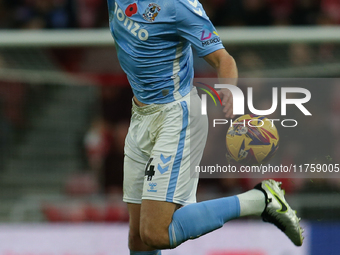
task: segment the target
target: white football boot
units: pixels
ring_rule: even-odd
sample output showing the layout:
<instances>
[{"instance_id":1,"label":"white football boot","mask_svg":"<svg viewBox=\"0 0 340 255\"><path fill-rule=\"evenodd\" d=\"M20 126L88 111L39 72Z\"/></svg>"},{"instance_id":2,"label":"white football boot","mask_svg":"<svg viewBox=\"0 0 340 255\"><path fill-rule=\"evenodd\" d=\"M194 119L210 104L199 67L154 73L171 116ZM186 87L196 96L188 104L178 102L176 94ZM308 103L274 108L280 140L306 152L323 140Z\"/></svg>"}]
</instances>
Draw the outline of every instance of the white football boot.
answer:
<instances>
[{"instance_id":1,"label":"white football boot","mask_svg":"<svg viewBox=\"0 0 340 255\"><path fill-rule=\"evenodd\" d=\"M301 246L304 238L302 234L304 230L300 227L300 221L301 219L297 217L296 212L291 209L284 197L284 190L281 189L281 183L277 182L273 180L265 180L255 186L255 190L256 189L263 191L266 197L266 207L264 211L261 216L263 221L267 222L272 223L285 233L292 242L297 246Z\"/></svg>"}]
</instances>

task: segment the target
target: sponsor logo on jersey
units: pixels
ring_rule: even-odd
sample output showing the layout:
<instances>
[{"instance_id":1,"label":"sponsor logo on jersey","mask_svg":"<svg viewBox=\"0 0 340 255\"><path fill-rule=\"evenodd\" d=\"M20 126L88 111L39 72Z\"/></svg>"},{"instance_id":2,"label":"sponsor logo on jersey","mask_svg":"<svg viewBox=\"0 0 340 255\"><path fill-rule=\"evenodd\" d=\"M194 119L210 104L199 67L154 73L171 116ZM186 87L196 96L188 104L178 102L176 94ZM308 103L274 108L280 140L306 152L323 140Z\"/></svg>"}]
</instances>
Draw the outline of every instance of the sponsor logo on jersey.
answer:
<instances>
[{"instance_id":1,"label":"sponsor logo on jersey","mask_svg":"<svg viewBox=\"0 0 340 255\"><path fill-rule=\"evenodd\" d=\"M143 17L146 21L153 22L156 18L161 10L161 7L158 5L154 3L150 3L146 9L143 15Z\"/></svg>"},{"instance_id":2,"label":"sponsor logo on jersey","mask_svg":"<svg viewBox=\"0 0 340 255\"><path fill-rule=\"evenodd\" d=\"M222 41L221 40L219 37L211 39L213 35L219 36L217 32L216 31L212 31L206 26L204 26L203 29L201 37L202 45L204 47L205 47L211 44L216 44Z\"/></svg>"},{"instance_id":3,"label":"sponsor logo on jersey","mask_svg":"<svg viewBox=\"0 0 340 255\"><path fill-rule=\"evenodd\" d=\"M203 29L201 37L201 41L205 41L206 40L211 39L212 35L213 34L207 26L204 26Z\"/></svg>"},{"instance_id":4,"label":"sponsor logo on jersey","mask_svg":"<svg viewBox=\"0 0 340 255\"><path fill-rule=\"evenodd\" d=\"M202 46L205 47L210 45L211 44L216 44L222 41L221 40L220 38L215 38L213 39L212 39L202 42Z\"/></svg>"},{"instance_id":5,"label":"sponsor logo on jersey","mask_svg":"<svg viewBox=\"0 0 340 255\"><path fill-rule=\"evenodd\" d=\"M145 29L142 29L140 24L130 19L118 5L116 1L115 5L114 16L116 17L119 22L123 23L123 26L133 35L138 38L142 41L144 41L148 40L149 36L149 32ZM132 10L132 11L130 14L128 11L128 14L132 16L133 15L132 13L136 10Z\"/></svg>"}]
</instances>

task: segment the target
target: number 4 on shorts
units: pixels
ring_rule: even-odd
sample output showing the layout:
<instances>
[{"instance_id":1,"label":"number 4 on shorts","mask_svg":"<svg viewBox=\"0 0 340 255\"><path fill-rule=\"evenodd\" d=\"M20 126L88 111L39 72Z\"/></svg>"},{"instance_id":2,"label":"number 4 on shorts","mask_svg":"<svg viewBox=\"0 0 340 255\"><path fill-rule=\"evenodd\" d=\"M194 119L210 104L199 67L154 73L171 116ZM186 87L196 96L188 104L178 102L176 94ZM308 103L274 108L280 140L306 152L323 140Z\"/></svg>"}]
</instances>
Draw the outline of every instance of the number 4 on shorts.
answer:
<instances>
[{"instance_id":1,"label":"number 4 on shorts","mask_svg":"<svg viewBox=\"0 0 340 255\"><path fill-rule=\"evenodd\" d=\"M147 179L147 181L152 181L152 177L155 175L155 171L154 170L155 166L151 165L151 164L153 160L153 158L150 158L146 166L145 171L145 176L149 177Z\"/></svg>"}]
</instances>

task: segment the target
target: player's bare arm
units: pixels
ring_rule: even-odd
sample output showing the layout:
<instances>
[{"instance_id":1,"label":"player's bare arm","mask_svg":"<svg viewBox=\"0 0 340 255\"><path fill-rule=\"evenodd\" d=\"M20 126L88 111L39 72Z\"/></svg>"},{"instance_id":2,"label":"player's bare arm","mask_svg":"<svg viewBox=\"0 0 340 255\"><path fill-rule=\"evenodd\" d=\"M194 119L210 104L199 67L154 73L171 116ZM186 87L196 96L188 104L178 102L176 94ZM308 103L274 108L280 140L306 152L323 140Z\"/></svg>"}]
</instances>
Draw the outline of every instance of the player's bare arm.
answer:
<instances>
[{"instance_id":1,"label":"player's bare arm","mask_svg":"<svg viewBox=\"0 0 340 255\"><path fill-rule=\"evenodd\" d=\"M217 72L219 78L222 83L234 84L235 85L237 84L238 72L235 60L225 49L220 49L204 57L204 58ZM225 113L225 118L233 118L233 101L231 93L227 88L218 92L222 99L222 103L224 106L223 112Z\"/></svg>"}]
</instances>

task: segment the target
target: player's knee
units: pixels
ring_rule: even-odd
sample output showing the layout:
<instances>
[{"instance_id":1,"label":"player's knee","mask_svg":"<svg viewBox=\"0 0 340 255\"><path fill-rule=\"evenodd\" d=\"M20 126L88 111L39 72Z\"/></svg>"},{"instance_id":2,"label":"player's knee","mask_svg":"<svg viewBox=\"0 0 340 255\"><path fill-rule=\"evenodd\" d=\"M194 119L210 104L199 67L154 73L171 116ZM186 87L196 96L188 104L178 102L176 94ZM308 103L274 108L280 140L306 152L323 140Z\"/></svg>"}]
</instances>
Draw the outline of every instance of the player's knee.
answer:
<instances>
[{"instance_id":1,"label":"player's knee","mask_svg":"<svg viewBox=\"0 0 340 255\"><path fill-rule=\"evenodd\" d=\"M168 231L159 229L155 226L146 226L142 228L141 227L140 234L141 240L147 245L154 248L158 249L162 249L169 248L169 242Z\"/></svg>"}]
</instances>

